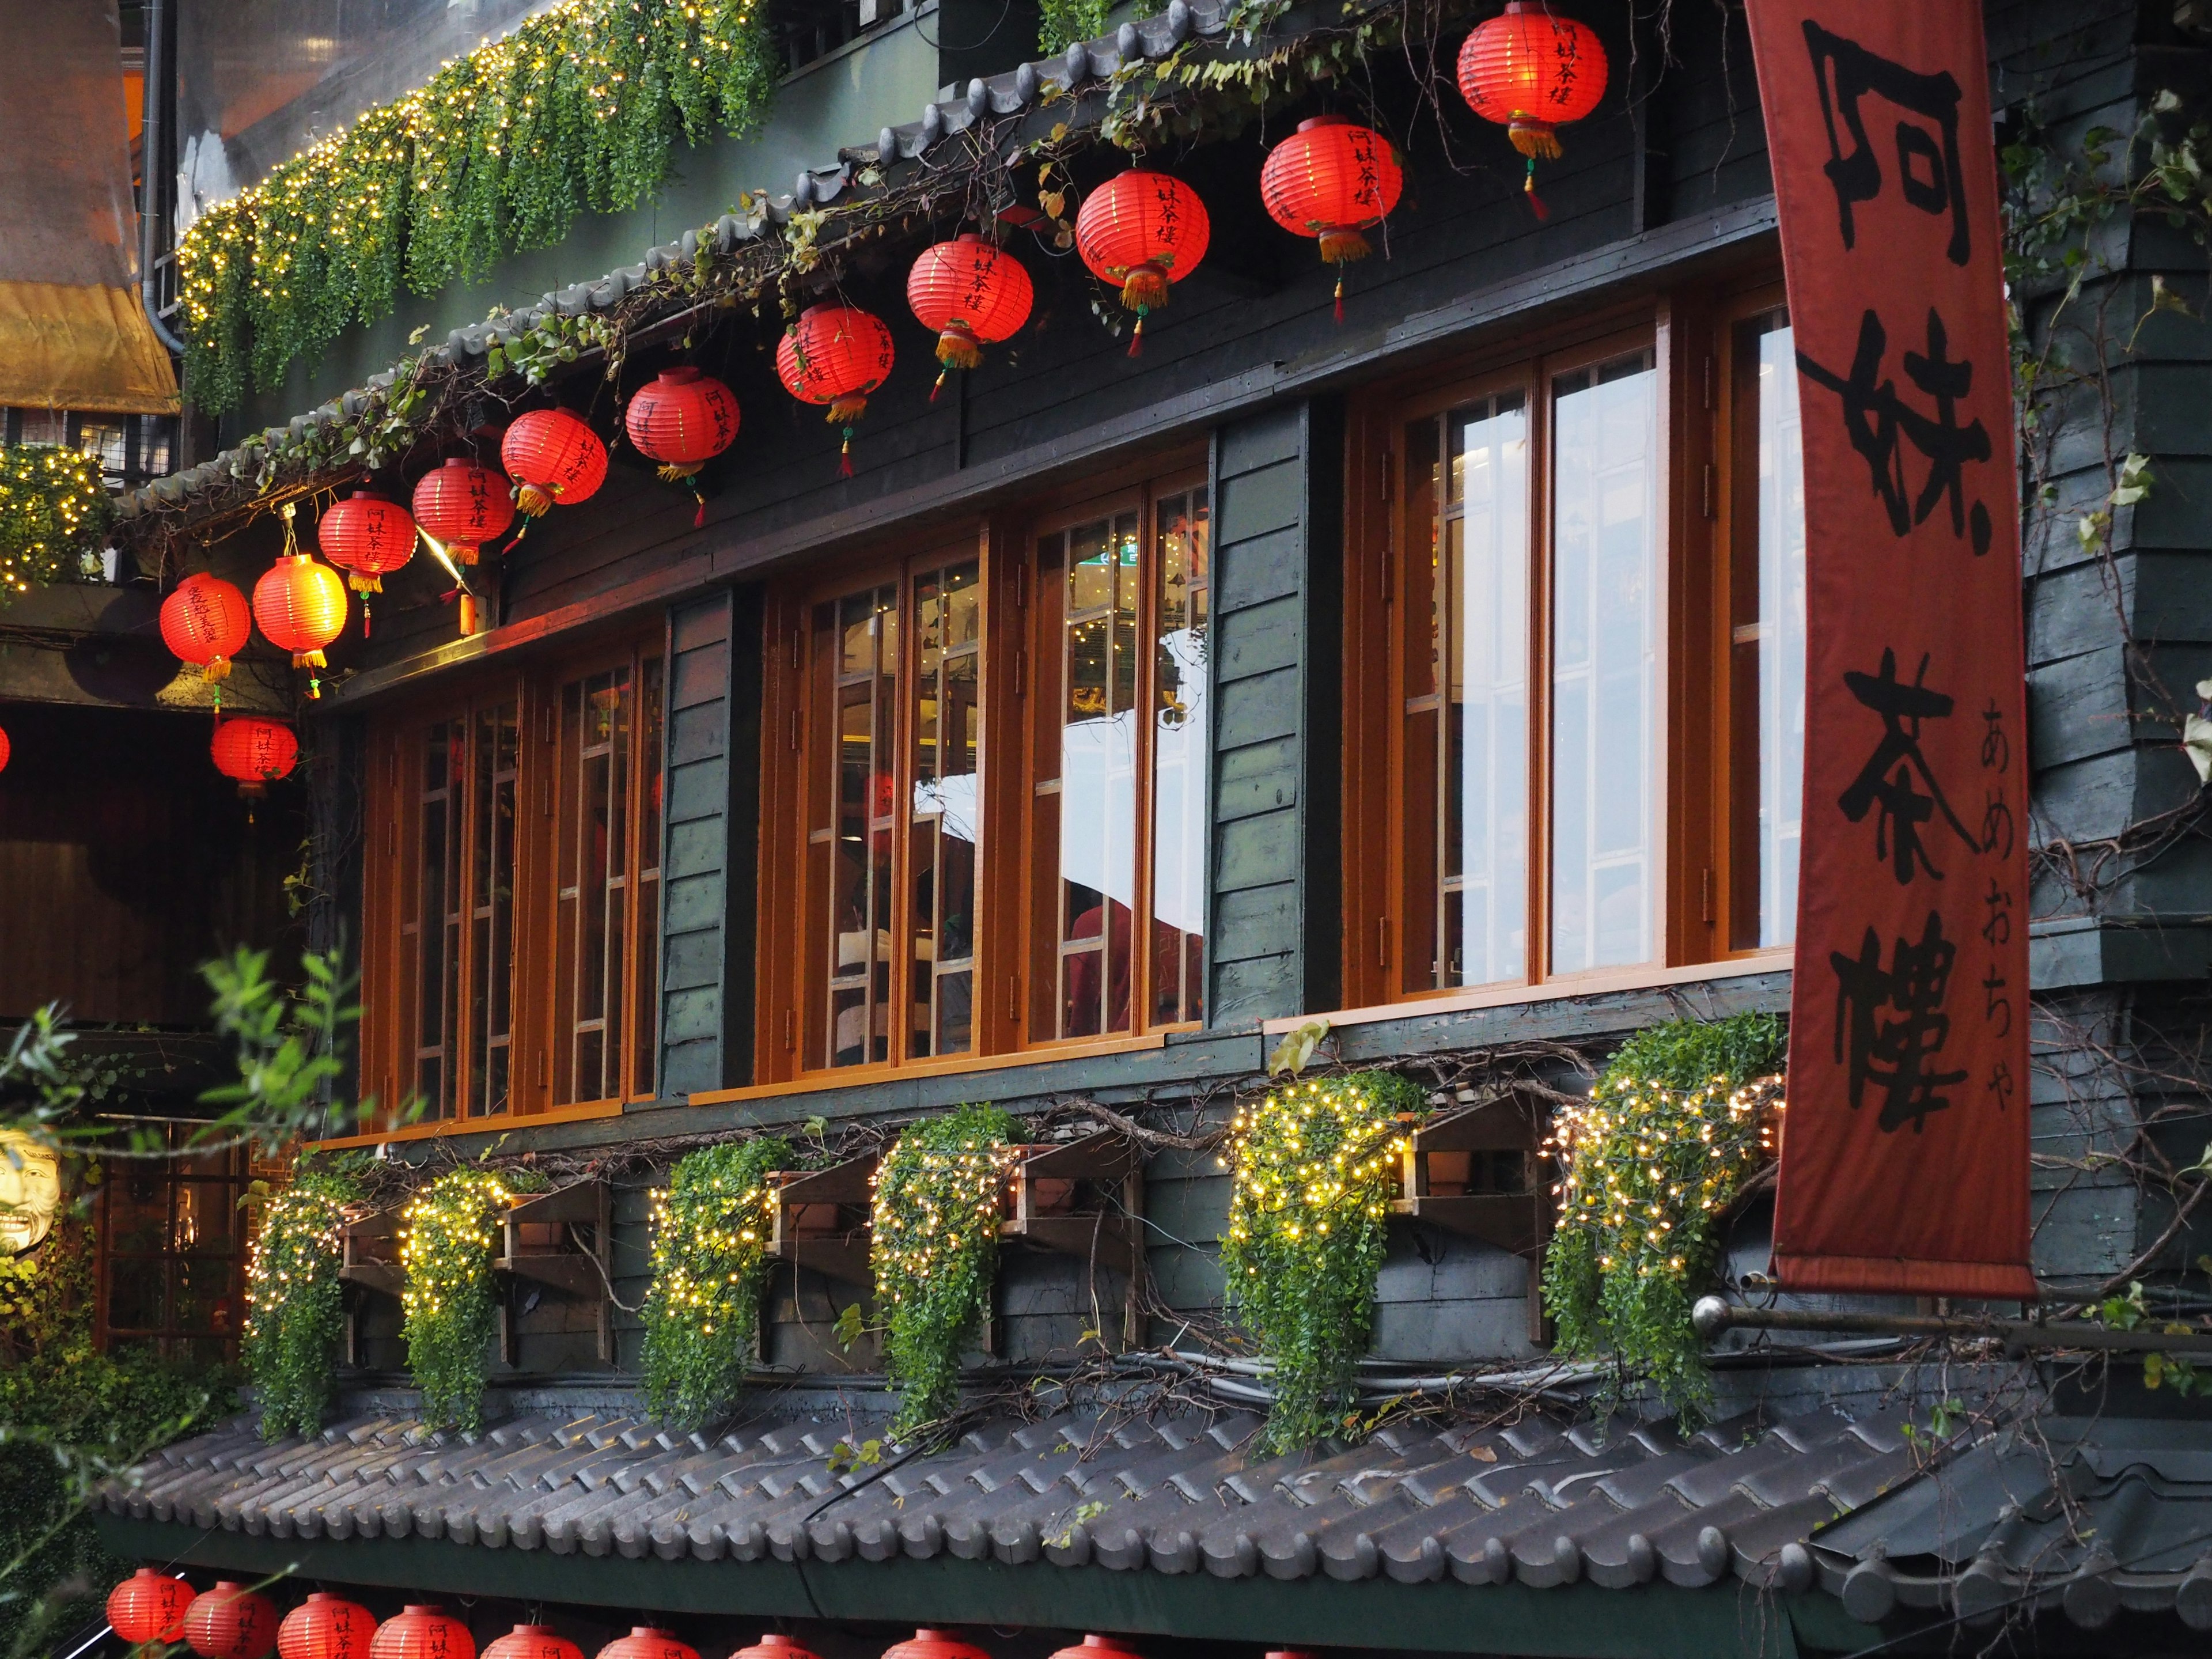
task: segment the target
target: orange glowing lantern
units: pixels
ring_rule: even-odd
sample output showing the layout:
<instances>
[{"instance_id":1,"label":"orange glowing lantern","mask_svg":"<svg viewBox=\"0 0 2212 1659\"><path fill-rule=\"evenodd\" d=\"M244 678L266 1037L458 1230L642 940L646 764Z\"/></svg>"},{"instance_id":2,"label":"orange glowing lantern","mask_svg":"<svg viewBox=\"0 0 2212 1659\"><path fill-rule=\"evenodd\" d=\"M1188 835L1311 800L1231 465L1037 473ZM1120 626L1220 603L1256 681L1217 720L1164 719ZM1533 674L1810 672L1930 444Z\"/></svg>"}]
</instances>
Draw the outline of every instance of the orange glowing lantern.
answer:
<instances>
[{"instance_id":1,"label":"orange glowing lantern","mask_svg":"<svg viewBox=\"0 0 2212 1659\"><path fill-rule=\"evenodd\" d=\"M278 1659L368 1659L377 1621L367 1608L331 1593L317 1591L285 1616L278 1629L276 1641Z\"/></svg>"},{"instance_id":2,"label":"orange glowing lantern","mask_svg":"<svg viewBox=\"0 0 2212 1659\"><path fill-rule=\"evenodd\" d=\"M195 1595L187 1581L144 1566L114 1587L106 1601L106 1615L113 1632L125 1642L137 1644L161 1642L173 1643L182 1639L184 1620ZM8 747L3 732L0 734L0 767L4 767Z\"/></svg>"},{"instance_id":3,"label":"orange glowing lantern","mask_svg":"<svg viewBox=\"0 0 2212 1659\"><path fill-rule=\"evenodd\" d=\"M944 368L937 386L952 368L973 369L981 363L981 345L1001 343L1023 327L1033 306L1033 287L1026 270L1009 253L970 232L926 249L910 270L907 288L909 306L920 323L939 334L935 355Z\"/></svg>"},{"instance_id":4,"label":"orange glowing lantern","mask_svg":"<svg viewBox=\"0 0 2212 1659\"><path fill-rule=\"evenodd\" d=\"M518 1625L507 1634L495 1639L484 1649L480 1659L585 1659L579 1646L545 1626Z\"/></svg>"},{"instance_id":5,"label":"orange glowing lantern","mask_svg":"<svg viewBox=\"0 0 2212 1659\"><path fill-rule=\"evenodd\" d=\"M251 602L254 617L264 636L279 649L291 653L294 666L318 671L328 665L323 649L343 630L348 606L345 585L335 571L301 550L283 554L257 582ZM319 679L311 672L309 696L319 696Z\"/></svg>"},{"instance_id":6,"label":"orange glowing lantern","mask_svg":"<svg viewBox=\"0 0 2212 1659\"><path fill-rule=\"evenodd\" d=\"M1536 159L1556 160L1561 153L1556 128L1591 114L1603 97L1607 80L1607 57L1595 32L1577 20L1510 0L1501 15L1480 25L1465 40L1457 60L1457 81L1463 97L1477 115L1507 126L1510 140L1528 162L1523 187L1540 218L1547 212L1534 190Z\"/></svg>"},{"instance_id":7,"label":"orange glowing lantern","mask_svg":"<svg viewBox=\"0 0 2212 1659\"><path fill-rule=\"evenodd\" d=\"M475 1644L465 1625L432 1605L407 1605L400 1614L385 1622L376 1632L369 1650L369 1659L476 1659Z\"/></svg>"},{"instance_id":8,"label":"orange glowing lantern","mask_svg":"<svg viewBox=\"0 0 2212 1659\"><path fill-rule=\"evenodd\" d=\"M362 490L329 507L316 527L321 552L331 565L348 573L348 586L362 593L382 592L381 576L401 568L412 556L416 539L416 525L404 508L369 491Z\"/></svg>"},{"instance_id":9,"label":"orange glowing lantern","mask_svg":"<svg viewBox=\"0 0 2212 1659\"><path fill-rule=\"evenodd\" d=\"M625 415L625 428L638 453L659 463L659 474L665 482L690 483L698 505L694 528L704 527L706 501L693 482L706 461L729 447L739 430L739 410L734 396L725 384L690 366L668 368L632 398Z\"/></svg>"},{"instance_id":10,"label":"orange glowing lantern","mask_svg":"<svg viewBox=\"0 0 2212 1659\"><path fill-rule=\"evenodd\" d=\"M1273 219L1293 233L1317 238L1321 259L1336 269L1335 310L1341 321L1344 266L1372 252L1364 232L1379 224L1395 206L1403 191L1403 174L1392 144L1379 133L1335 114L1309 118L1270 153L1260 175L1263 203Z\"/></svg>"},{"instance_id":11,"label":"orange glowing lantern","mask_svg":"<svg viewBox=\"0 0 2212 1659\"><path fill-rule=\"evenodd\" d=\"M278 1620L274 1606L264 1597L232 1581L222 1581L194 1599L187 1608L183 1623L183 1638L191 1651L205 1659L266 1659L274 1647Z\"/></svg>"},{"instance_id":12,"label":"orange glowing lantern","mask_svg":"<svg viewBox=\"0 0 2212 1659\"><path fill-rule=\"evenodd\" d=\"M229 676L232 659L250 639L252 613L245 595L234 585L202 571L185 577L161 604L158 623L166 646L185 664L199 667L203 679L215 686L215 708L220 712L220 683Z\"/></svg>"},{"instance_id":13,"label":"orange glowing lantern","mask_svg":"<svg viewBox=\"0 0 2212 1659\"><path fill-rule=\"evenodd\" d=\"M827 420L842 428L842 474L850 476L852 427L865 413L867 396L882 386L894 365L894 345L889 328L872 313L841 304L822 304L807 308L778 343L776 372L786 388L800 401L827 405Z\"/></svg>"},{"instance_id":14,"label":"orange glowing lantern","mask_svg":"<svg viewBox=\"0 0 2212 1659\"><path fill-rule=\"evenodd\" d=\"M240 782L240 795L251 799L264 794L266 783L289 775L297 759L298 742L295 732L281 722L258 717L240 717L218 723L211 742L211 756L220 773Z\"/></svg>"},{"instance_id":15,"label":"orange glowing lantern","mask_svg":"<svg viewBox=\"0 0 2212 1659\"><path fill-rule=\"evenodd\" d=\"M501 441L501 462L516 485L516 503L526 516L542 517L554 504L575 505L593 495L606 477L608 459L605 444L584 420L564 409L555 408L526 412L510 425Z\"/></svg>"},{"instance_id":16,"label":"orange glowing lantern","mask_svg":"<svg viewBox=\"0 0 2212 1659\"><path fill-rule=\"evenodd\" d=\"M1188 276L1201 262L1210 239L1209 220L1202 201L1193 189L1169 174L1137 167L1117 176L1083 202L1074 228L1078 248L1086 265L1098 278L1121 286L1122 305L1139 317L1129 354L1139 355L1146 317L1167 302L1171 284Z\"/></svg>"},{"instance_id":17,"label":"orange glowing lantern","mask_svg":"<svg viewBox=\"0 0 2212 1659\"><path fill-rule=\"evenodd\" d=\"M611 1642L599 1650L597 1659L700 1659L697 1651L665 1630L647 1626L637 1626L629 1635Z\"/></svg>"},{"instance_id":18,"label":"orange glowing lantern","mask_svg":"<svg viewBox=\"0 0 2212 1659\"><path fill-rule=\"evenodd\" d=\"M413 515L420 528L463 565L477 564L483 545L506 532L516 516L508 478L465 457L453 457L424 476L416 484L412 497Z\"/></svg>"}]
</instances>

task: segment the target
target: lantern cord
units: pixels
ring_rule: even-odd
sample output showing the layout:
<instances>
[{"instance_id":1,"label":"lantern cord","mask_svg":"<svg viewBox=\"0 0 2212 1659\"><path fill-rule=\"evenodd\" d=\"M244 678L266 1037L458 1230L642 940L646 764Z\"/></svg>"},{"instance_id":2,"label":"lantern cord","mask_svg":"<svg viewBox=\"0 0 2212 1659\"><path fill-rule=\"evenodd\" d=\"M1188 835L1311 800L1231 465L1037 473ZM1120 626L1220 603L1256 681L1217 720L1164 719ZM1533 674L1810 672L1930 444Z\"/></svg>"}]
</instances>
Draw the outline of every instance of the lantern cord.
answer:
<instances>
[{"instance_id":1,"label":"lantern cord","mask_svg":"<svg viewBox=\"0 0 2212 1659\"><path fill-rule=\"evenodd\" d=\"M297 544L295 521L296 502L287 500L279 509L283 526L283 544L281 556L298 556L300 550Z\"/></svg>"}]
</instances>

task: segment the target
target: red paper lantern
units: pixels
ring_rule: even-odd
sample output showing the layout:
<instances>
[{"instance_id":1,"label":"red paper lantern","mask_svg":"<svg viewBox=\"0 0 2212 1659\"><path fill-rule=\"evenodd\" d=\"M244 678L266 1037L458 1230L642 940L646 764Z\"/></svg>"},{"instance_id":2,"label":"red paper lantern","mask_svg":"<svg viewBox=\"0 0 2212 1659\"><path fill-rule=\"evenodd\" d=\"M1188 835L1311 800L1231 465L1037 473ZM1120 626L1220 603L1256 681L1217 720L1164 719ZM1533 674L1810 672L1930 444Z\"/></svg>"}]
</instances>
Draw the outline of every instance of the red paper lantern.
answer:
<instances>
[{"instance_id":1,"label":"red paper lantern","mask_svg":"<svg viewBox=\"0 0 2212 1659\"><path fill-rule=\"evenodd\" d=\"M127 1643L175 1642L182 1638L184 1620L195 1595L187 1581L143 1566L113 1588L106 1601L106 1617L117 1636ZM0 732L0 768L4 768L8 748L4 733Z\"/></svg>"},{"instance_id":2,"label":"red paper lantern","mask_svg":"<svg viewBox=\"0 0 2212 1659\"><path fill-rule=\"evenodd\" d=\"M318 670L327 665L323 648L338 635L345 624L348 605L345 586L336 572L302 551L282 556L257 582L251 604L255 620L271 644L291 653L294 666ZM310 675L310 696L319 696L319 681Z\"/></svg>"},{"instance_id":3,"label":"red paper lantern","mask_svg":"<svg viewBox=\"0 0 2212 1659\"><path fill-rule=\"evenodd\" d=\"M0 728L0 771L4 771L11 752L11 745L4 728Z\"/></svg>"},{"instance_id":4,"label":"red paper lantern","mask_svg":"<svg viewBox=\"0 0 2212 1659\"><path fill-rule=\"evenodd\" d=\"M1378 224L1395 208L1403 191L1403 175L1392 144L1379 133L1335 114L1308 118L1270 153L1260 175L1263 203L1273 219L1293 233L1318 238L1320 258L1337 270L1336 310L1341 320L1343 266L1372 252L1364 231Z\"/></svg>"},{"instance_id":5,"label":"red paper lantern","mask_svg":"<svg viewBox=\"0 0 2212 1659\"><path fill-rule=\"evenodd\" d=\"M540 517L554 504L575 505L594 494L605 479L608 460L605 445L583 420L566 410L557 408L528 411L512 422L501 441L501 463L517 485L516 501L525 515Z\"/></svg>"},{"instance_id":6,"label":"red paper lantern","mask_svg":"<svg viewBox=\"0 0 2212 1659\"><path fill-rule=\"evenodd\" d=\"M348 585L357 592L382 592L381 576L401 568L413 555L416 527L404 507L363 489L329 507L316 527L321 552L331 565L348 573Z\"/></svg>"},{"instance_id":7,"label":"red paper lantern","mask_svg":"<svg viewBox=\"0 0 2212 1659\"><path fill-rule=\"evenodd\" d=\"M231 672L231 659L250 639L252 615L246 596L234 586L204 571L185 577L162 603L158 618L166 646L185 663L200 667L203 680L219 684ZM220 690L216 692L216 707L220 709Z\"/></svg>"},{"instance_id":8,"label":"red paper lantern","mask_svg":"<svg viewBox=\"0 0 2212 1659\"><path fill-rule=\"evenodd\" d=\"M277 1631L276 1644L279 1659L368 1659L378 1622L367 1608L330 1593L317 1591L285 1616Z\"/></svg>"},{"instance_id":9,"label":"red paper lantern","mask_svg":"<svg viewBox=\"0 0 2212 1659\"><path fill-rule=\"evenodd\" d=\"M816 1656L792 1638L778 1633L763 1634L758 1642L738 1650L731 1656L731 1659L817 1659Z\"/></svg>"},{"instance_id":10,"label":"red paper lantern","mask_svg":"<svg viewBox=\"0 0 2212 1659\"><path fill-rule=\"evenodd\" d=\"M1112 1637L1090 1633L1085 1635L1081 1644L1064 1648L1056 1651L1050 1659L1139 1659L1139 1656Z\"/></svg>"},{"instance_id":11,"label":"red paper lantern","mask_svg":"<svg viewBox=\"0 0 2212 1659\"><path fill-rule=\"evenodd\" d=\"M776 362L779 377L791 394L803 402L828 405L827 420L844 428L841 472L849 477L852 425L864 415L867 396L881 386L894 365L894 347L889 328L871 313L840 304L822 304L807 308L779 342Z\"/></svg>"},{"instance_id":12,"label":"red paper lantern","mask_svg":"<svg viewBox=\"0 0 2212 1659\"><path fill-rule=\"evenodd\" d=\"M1465 40L1457 60L1457 81L1463 97L1476 114L1506 126L1514 148L1529 159L1524 186L1539 216L1545 212L1533 189L1536 158L1557 159L1561 153L1556 127L1588 116L1601 100L1607 84L1607 58L1595 31L1571 18L1509 0L1502 15L1480 24Z\"/></svg>"},{"instance_id":13,"label":"red paper lantern","mask_svg":"<svg viewBox=\"0 0 2212 1659\"><path fill-rule=\"evenodd\" d=\"M629 1635L611 1642L599 1650L597 1659L700 1659L696 1651L666 1631L647 1626L637 1626Z\"/></svg>"},{"instance_id":14,"label":"red paper lantern","mask_svg":"<svg viewBox=\"0 0 2212 1659\"><path fill-rule=\"evenodd\" d=\"M981 345L1006 341L1026 323L1033 304L1033 287L1026 270L1011 254L970 232L926 249L910 270L907 288L909 306L920 323L940 335L935 355L945 369L973 369L981 362Z\"/></svg>"},{"instance_id":15,"label":"red paper lantern","mask_svg":"<svg viewBox=\"0 0 2212 1659\"><path fill-rule=\"evenodd\" d=\"M917 1630L915 1638L895 1644L886 1650L881 1659L992 1659L987 1651L942 1631L925 1628Z\"/></svg>"},{"instance_id":16,"label":"red paper lantern","mask_svg":"<svg viewBox=\"0 0 2212 1659\"><path fill-rule=\"evenodd\" d=\"M288 775L296 762L298 742L295 732L281 722L258 717L242 717L218 722L211 743L211 756L220 773L240 782L240 795L251 798L264 793L265 782Z\"/></svg>"},{"instance_id":17,"label":"red paper lantern","mask_svg":"<svg viewBox=\"0 0 2212 1659\"><path fill-rule=\"evenodd\" d=\"M477 1659L473 1639L465 1626L432 1605L407 1605L398 1616L385 1622L377 1631L369 1649L369 1659Z\"/></svg>"},{"instance_id":18,"label":"red paper lantern","mask_svg":"<svg viewBox=\"0 0 2212 1659\"><path fill-rule=\"evenodd\" d=\"M495 1639L484 1650L480 1659L584 1659L580 1648L545 1626L518 1625L508 1634Z\"/></svg>"},{"instance_id":19,"label":"red paper lantern","mask_svg":"<svg viewBox=\"0 0 2212 1659\"><path fill-rule=\"evenodd\" d=\"M274 1647L278 1620L274 1606L264 1597L232 1581L221 1581L212 1589L198 1595L189 1605L183 1621L183 1638L192 1651L208 1659L265 1659Z\"/></svg>"},{"instance_id":20,"label":"red paper lantern","mask_svg":"<svg viewBox=\"0 0 2212 1659\"><path fill-rule=\"evenodd\" d=\"M739 431L739 410L734 396L724 383L686 365L665 370L632 398L625 415L625 428L634 447L646 458L661 463L661 476L671 482L695 476L705 462L730 447Z\"/></svg>"},{"instance_id":21,"label":"red paper lantern","mask_svg":"<svg viewBox=\"0 0 2212 1659\"><path fill-rule=\"evenodd\" d=\"M483 545L504 532L512 524L515 515L509 480L501 472L478 465L465 457L453 457L420 479L412 495L413 515L419 526L462 564L477 564Z\"/></svg>"},{"instance_id":22,"label":"red paper lantern","mask_svg":"<svg viewBox=\"0 0 2212 1659\"><path fill-rule=\"evenodd\" d=\"M1102 280L1121 284L1122 304L1139 318L1129 355L1139 355L1146 316L1167 302L1170 284L1186 277L1201 263L1211 232L1204 204L1194 190L1170 174L1137 167L1117 176L1083 202L1074 228L1078 248L1088 268Z\"/></svg>"}]
</instances>

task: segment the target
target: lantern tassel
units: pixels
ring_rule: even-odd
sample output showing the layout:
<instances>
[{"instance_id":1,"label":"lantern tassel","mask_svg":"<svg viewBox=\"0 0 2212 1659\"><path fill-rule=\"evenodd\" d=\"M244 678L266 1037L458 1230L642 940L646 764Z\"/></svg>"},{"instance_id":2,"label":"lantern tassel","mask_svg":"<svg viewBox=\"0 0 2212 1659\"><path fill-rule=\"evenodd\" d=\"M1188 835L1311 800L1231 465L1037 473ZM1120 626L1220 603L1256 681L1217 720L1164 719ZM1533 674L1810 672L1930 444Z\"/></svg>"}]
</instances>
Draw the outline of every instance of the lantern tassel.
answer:
<instances>
[{"instance_id":1,"label":"lantern tassel","mask_svg":"<svg viewBox=\"0 0 2212 1659\"><path fill-rule=\"evenodd\" d=\"M477 547L459 544L448 545L447 551L458 563L465 566L473 566L478 562L481 550Z\"/></svg>"},{"instance_id":2,"label":"lantern tassel","mask_svg":"<svg viewBox=\"0 0 2212 1659\"><path fill-rule=\"evenodd\" d=\"M854 476L854 469L851 458L852 439L852 428L848 426L843 429L839 473L842 477L850 477Z\"/></svg>"},{"instance_id":3,"label":"lantern tassel","mask_svg":"<svg viewBox=\"0 0 2212 1659\"><path fill-rule=\"evenodd\" d=\"M1340 265L1334 288L1334 319L1336 325L1340 325L1344 318L1344 277Z\"/></svg>"},{"instance_id":4,"label":"lantern tassel","mask_svg":"<svg viewBox=\"0 0 2212 1659\"><path fill-rule=\"evenodd\" d=\"M376 574L356 570L348 572L348 585L355 592L363 594L383 592L380 576Z\"/></svg>"},{"instance_id":5,"label":"lantern tassel","mask_svg":"<svg viewBox=\"0 0 2212 1659\"><path fill-rule=\"evenodd\" d=\"M1137 321L1132 335L1131 343L1127 355L1130 357L1134 358L1141 356L1144 329L1146 313L1144 310L1139 310Z\"/></svg>"},{"instance_id":6,"label":"lantern tassel","mask_svg":"<svg viewBox=\"0 0 2212 1659\"><path fill-rule=\"evenodd\" d=\"M1517 113L1508 125L1509 139L1518 152L1532 159L1559 160L1563 153L1558 139L1555 126L1550 122Z\"/></svg>"},{"instance_id":7,"label":"lantern tassel","mask_svg":"<svg viewBox=\"0 0 2212 1659\"><path fill-rule=\"evenodd\" d=\"M516 504L523 514L532 519L542 516L555 504L553 496L538 484L526 483L518 486L515 495Z\"/></svg>"},{"instance_id":8,"label":"lantern tassel","mask_svg":"<svg viewBox=\"0 0 2212 1659\"><path fill-rule=\"evenodd\" d=\"M941 331L936 349L936 356L939 362L948 368L973 369L980 366L981 360L981 344L972 332L958 324L952 324Z\"/></svg>"},{"instance_id":9,"label":"lantern tassel","mask_svg":"<svg viewBox=\"0 0 2212 1659\"><path fill-rule=\"evenodd\" d=\"M684 483L694 478L702 470L703 463L665 464L658 468L658 475L665 483Z\"/></svg>"},{"instance_id":10,"label":"lantern tassel","mask_svg":"<svg viewBox=\"0 0 2212 1659\"><path fill-rule=\"evenodd\" d=\"M1548 220L1548 209L1535 191L1535 159L1532 156L1528 161L1524 184L1524 192L1532 211L1539 221Z\"/></svg>"},{"instance_id":11,"label":"lantern tassel","mask_svg":"<svg viewBox=\"0 0 2212 1659\"><path fill-rule=\"evenodd\" d=\"M928 401L932 404L935 403L951 369L948 366L942 368L933 386Z\"/></svg>"},{"instance_id":12,"label":"lantern tassel","mask_svg":"<svg viewBox=\"0 0 2212 1659\"><path fill-rule=\"evenodd\" d=\"M692 491L697 504L693 524L694 529L704 529L707 520L707 499L702 493L695 487Z\"/></svg>"},{"instance_id":13,"label":"lantern tassel","mask_svg":"<svg viewBox=\"0 0 2212 1659\"><path fill-rule=\"evenodd\" d=\"M1159 266L1148 262L1131 268L1124 277L1121 299L1124 308L1138 313L1140 318L1150 310L1164 305L1169 298L1170 283L1167 275Z\"/></svg>"},{"instance_id":14,"label":"lantern tassel","mask_svg":"<svg viewBox=\"0 0 2212 1659\"><path fill-rule=\"evenodd\" d=\"M295 653L292 659L292 665L295 669L301 668L320 669L327 666L326 659L324 653L319 648L307 651Z\"/></svg>"},{"instance_id":15,"label":"lantern tassel","mask_svg":"<svg viewBox=\"0 0 2212 1659\"><path fill-rule=\"evenodd\" d=\"M201 676L204 681L211 684L218 683L228 678L233 671L229 658L219 655L210 658L201 668Z\"/></svg>"},{"instance_id":16,"label":"lantern tassel","mask_svg":"<svg viewBox=\"0 0 2212 1659\"><path fill-rule=\"evenodd\" d=\"M371 636L371 608L365 592L362 599L362 637L365 641ZM381 592L380 586L377 591Z\"/></svg>"}]
</instances>

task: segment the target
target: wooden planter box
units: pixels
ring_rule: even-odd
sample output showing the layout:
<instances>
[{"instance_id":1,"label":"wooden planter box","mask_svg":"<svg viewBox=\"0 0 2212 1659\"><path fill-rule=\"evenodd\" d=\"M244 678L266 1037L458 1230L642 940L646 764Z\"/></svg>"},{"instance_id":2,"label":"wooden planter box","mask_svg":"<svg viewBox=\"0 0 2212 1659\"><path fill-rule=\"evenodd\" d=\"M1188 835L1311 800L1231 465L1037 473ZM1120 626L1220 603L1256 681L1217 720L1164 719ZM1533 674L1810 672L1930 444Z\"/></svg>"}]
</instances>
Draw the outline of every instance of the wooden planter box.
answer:
<instances>
[{"instance_id":1,"label":"wooden planter box","mask_svg":"<svg viewBox=\"0 0 2212 1659\"><path fill-rule=\"evenodd\" d=\"M611 1197L605 1183L592 1180L547 1194L523 1195L501 1217L494 1270L503 1278L501 1312L501 1352L508 1364L515 1364L521 1300L527 1286L538 1286L568 1298L590 1301L595 1305L598 1352L601 1364L611 1366L615 1361L611 1294Z\"/></svg>"}]
</instances>

